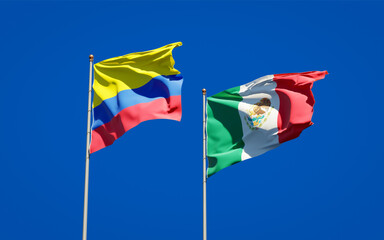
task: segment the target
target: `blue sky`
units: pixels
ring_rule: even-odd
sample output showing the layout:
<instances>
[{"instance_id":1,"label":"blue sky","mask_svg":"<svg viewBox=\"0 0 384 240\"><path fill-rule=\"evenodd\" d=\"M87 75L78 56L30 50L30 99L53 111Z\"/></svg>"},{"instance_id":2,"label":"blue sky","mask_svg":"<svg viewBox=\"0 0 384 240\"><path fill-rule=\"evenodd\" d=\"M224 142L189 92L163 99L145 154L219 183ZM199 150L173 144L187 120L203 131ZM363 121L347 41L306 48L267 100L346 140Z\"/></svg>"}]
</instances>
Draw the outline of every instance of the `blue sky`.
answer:
<instances>
[{"instance_id":1,"label":"blue sky","mask_svg":"<svg viewBox=\"0 0 384 240\"><path fill-rule=\"evenodd\" d=\"M202 238L202 118L201 89L206 87L208 96L268 74L322 70L328 70L329 76L315 83L313 90L316 101L313 119L314 125L304 131L301 136L263 155L225 169L208 180L208 239L319 240L384 240L383 140L384 130L380 120L384 117L382 104L384 40L383 23L384 2L369 2L313 2L193 1L91 2L15 1L0 3L0 67L1 71L0 120L0 239L81 239L82 230L89 54L94 54L95 62L129 53L151 49L182 40L183 46L174 50L175 66L185 76L182 94L183 114L182 121L157 120L145 122L128 132L111 146L91 155L90 175L88 239L150 239L185 240Z\"/></svg>"}]
</instances>

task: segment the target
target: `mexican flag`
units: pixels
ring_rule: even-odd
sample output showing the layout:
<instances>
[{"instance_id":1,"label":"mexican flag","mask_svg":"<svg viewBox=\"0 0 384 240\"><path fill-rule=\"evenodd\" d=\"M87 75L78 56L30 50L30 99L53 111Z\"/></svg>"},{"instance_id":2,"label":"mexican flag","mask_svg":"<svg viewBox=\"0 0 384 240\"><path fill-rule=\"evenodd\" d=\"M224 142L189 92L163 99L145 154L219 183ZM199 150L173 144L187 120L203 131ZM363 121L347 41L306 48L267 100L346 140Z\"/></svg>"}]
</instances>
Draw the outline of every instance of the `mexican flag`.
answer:
<instances>
[{"instance_id":1,"label":"mexican flag","mask_svg":"<svg viewBox=\"0 0 384 240\"><path fill-rule=\"evenodd\" d=\"M303 130L313 124L311 120L315 101L311 90L313 83L317 80L323 79L328 71L312 71L311 72L280 74L264 76L246 84L223 91L208 98L207 109L207 154L209 163L208 170L208 176L212 175L224 168L234 164L262 154L277 147L282 143L295 138L299 136Z\"/></svg>"}]
</instances>

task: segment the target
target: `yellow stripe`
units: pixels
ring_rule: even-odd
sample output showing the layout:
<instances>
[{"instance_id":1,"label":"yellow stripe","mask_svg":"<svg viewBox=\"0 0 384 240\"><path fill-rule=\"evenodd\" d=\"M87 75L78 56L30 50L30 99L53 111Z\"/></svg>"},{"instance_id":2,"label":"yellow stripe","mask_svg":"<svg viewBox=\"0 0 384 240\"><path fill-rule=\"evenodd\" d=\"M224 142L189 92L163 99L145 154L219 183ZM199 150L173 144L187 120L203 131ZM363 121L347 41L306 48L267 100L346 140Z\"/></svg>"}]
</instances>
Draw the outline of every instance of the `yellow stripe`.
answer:
<instances>
[{"instance_id":1,"label":"yellow stripe","mask_svg":"<svg viewBox=\"0 0 384 240\"><path fill-rule=\"evenodd\" d=\"M132 53L125 55L104 60L94 65L94 81L93 85L94 93L93 108L101 104L103 100L108 99L117 95L117 93L123 90L139 88L147 83L153 78L160 75L173 75L181 73L173 67L175 63L172 54L172 50L176 47L181 46L182 42L176 42L153 50L142 52Z\"/></svg>"}]
</instances>

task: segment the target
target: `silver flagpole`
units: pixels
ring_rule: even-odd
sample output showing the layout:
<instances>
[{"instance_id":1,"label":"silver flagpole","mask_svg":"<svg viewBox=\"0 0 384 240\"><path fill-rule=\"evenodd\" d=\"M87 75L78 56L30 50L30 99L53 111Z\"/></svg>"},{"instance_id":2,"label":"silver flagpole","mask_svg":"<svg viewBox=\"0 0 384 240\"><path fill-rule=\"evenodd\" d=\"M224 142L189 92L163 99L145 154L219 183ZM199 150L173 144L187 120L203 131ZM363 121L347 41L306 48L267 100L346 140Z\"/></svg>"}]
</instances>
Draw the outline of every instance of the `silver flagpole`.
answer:
<instances>
[{"instance_id":1,"label":"silver flagpole","mask_svg":"<svg viewBox=\"0 0 384 240\"><path fill-rule=\"evenodd\" d=\"M89 82L88 103L88 110L87 131L87 136L86 149L85 170L85 175L84 196L84 202L83 223L83 240L87 240L87 225L88 205L88 199L89 177L89 167L90 149L89 151L90 143L90 134L91 134L90 130L91 126L90 127L91 115L91 102L92 80L92 75L93 59L93 55L90 55L89 58L90 63L89 74Z\"/></svg>"},{"instance_id":2,"label":"silver flagpole","mask_svg":"<svg viewBox=\"0 0 384 240\"><path fill-rule=\"evenodd\" d=\"M207 240L207 217L206 198L206 185L207 179L206 172L207 174L206 165L206 89L202 89L203 99L203 240Z\"/></svg>"}]
</instances>

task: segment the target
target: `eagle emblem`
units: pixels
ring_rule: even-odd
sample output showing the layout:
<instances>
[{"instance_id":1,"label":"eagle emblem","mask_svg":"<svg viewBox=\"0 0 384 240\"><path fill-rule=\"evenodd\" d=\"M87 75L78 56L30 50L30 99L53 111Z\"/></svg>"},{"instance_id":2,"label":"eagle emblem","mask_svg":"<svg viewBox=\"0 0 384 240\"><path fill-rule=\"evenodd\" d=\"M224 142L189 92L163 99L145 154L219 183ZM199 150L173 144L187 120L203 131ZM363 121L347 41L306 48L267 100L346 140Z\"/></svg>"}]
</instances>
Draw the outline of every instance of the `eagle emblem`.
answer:
<instances>
[{"instance_id":1,"label":"eagle emblem","mask_svg":"<svg viewBox=\"0 0 384 240\"><path fill-rule=\"evenodd\" d=\"M259 127L260 129L269 116L273 108L271 105L271 103L270 99L266 98L262 98L260 101L250 106L247 110L247 116L244 116L248 126L251 130L257 130Z\"/></svg>"}]
</instances>

